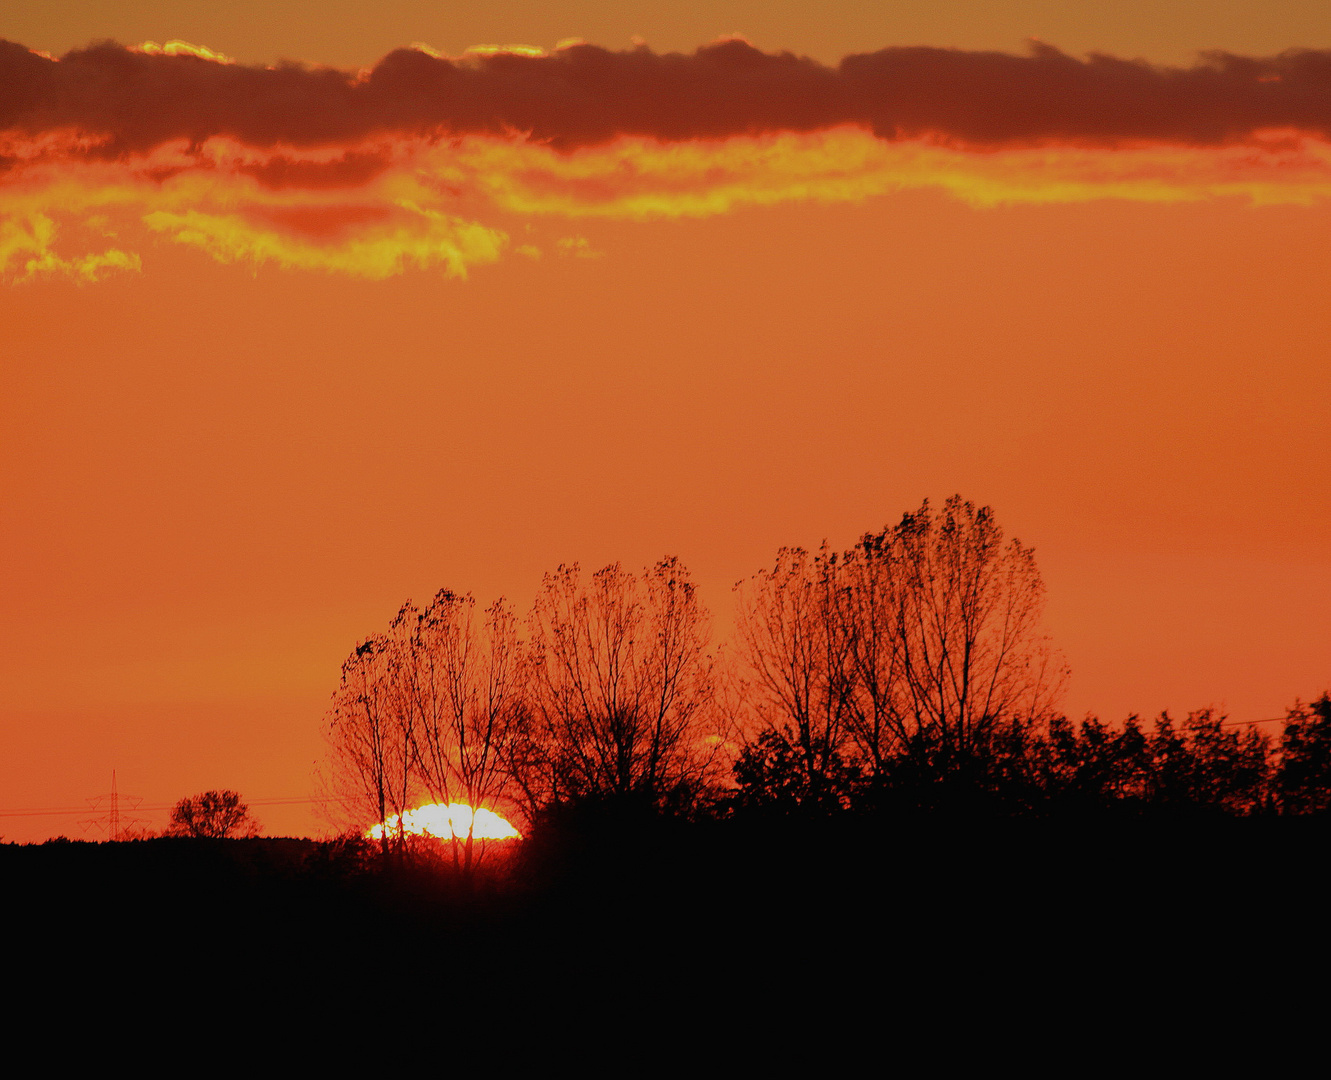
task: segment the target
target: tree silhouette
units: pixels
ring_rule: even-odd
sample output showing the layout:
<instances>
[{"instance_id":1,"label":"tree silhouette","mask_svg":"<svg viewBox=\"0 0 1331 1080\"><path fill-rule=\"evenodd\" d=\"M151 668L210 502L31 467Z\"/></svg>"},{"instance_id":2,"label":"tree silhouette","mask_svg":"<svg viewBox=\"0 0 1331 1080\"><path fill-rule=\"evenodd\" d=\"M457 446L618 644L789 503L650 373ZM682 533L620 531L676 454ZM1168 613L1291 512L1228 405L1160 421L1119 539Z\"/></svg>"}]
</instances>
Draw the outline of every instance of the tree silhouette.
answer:
<instances>
[{"instance_id":1,"label":"tree silhouette","mask_svg":"<svg viewBox=\"0 0 1331 1080\"><path fill-rule=\"evenodd\" d=\"M614 563L584 579L576 563L544 575L521 640L516 614L502 599L478 617L472 596L442 589L424 609L406 602L385 632L360 642L346 662L327 718L332 792L356 827L398 819L382 833L382 856L407 846L403 815L421 800L520 811L529 826L553 812L688 816L746 808L817 816L843 810L964 811L1028 814L1144 813L1301 814L1331 811L1331 694L1290 710L1277 755L1261 730L1229 723L1213 710L1198 710L1179 723L1163 712L1148 728L1134 715L1115 728L1090 716L1076 725L1054 711L1068 671L1040 626L1045 594L1032 549L1005 537L991 510L954 496L937 512L928 502L843 552L782 548L773 566L738 584L733 671L722 670L709 651L709 617L683 564L670 557L636 574ZM474 837L453 838L454 867L471 871ZM736 787L727 795L716 782L727 764ZM741 730L738 748L722 734Z\"/></svg>"},{"instance_id":2,"label":"tree silhouette","mask_svg":"<svg viewBox=\"0 0 1331 1080\"><path fill-rule=\"evenodd\" d=\"M804 775L785 790L804 790L815 804L827 801L827 791L844 782L846 764L857 766L872 787L905 782L905 776L976 775L977 764L1051 721L1067 669L1039 627L1045 593L1031 550L1015 540L1006 543L991 510L953 496L937 515L926 502L895 526L865 537L846 553L782 549L774 567L738 585L737 639L759 731L781 733L799 752L788 761ZM1019 760L1004 750L1005 770Z\"/></svg>"},{"instance_id":3,"label":"tree silhouette","mask_svg":"<svg viewBox=\"0 0 1331 1080\"><path fill-rule=\"evenodd\" d=\"M807 766L806 749L789 729L773 728L759 732L756 738L743 747L733 767L733 773L740 795L731 801L747 809L783 815L817 816L845 809L852 793L860 781L859 770L842 759L834 750L814 773Z\"/></svg>"},{"instance_id":4,"label":"tree silhouette","mask_svg":"<svg viewBox=\"0 0 1331 1080\"><path fill-rule=\"evenodd\" d=\"M824 546L816 555L799 548L782 548L773 567L736 586L739 602L736 630L741 661L755 696L761 733L738 774L741 785L751 781L755 797L765 801L778 788L786 799L821 807L841 801L845 793L839 790L844 768L854 676L851 669L853 627L840 611L842 585L838 557ZM793 770L796 775L778 779L780 773Z\"/></svg>"},{"instance_id":5,"label":"tree silhouette","mask_svg":"<svg viewBox=\"0 0 1331 1080\"><path fill-rule=\"evenodd\" d=\"M322 769L324 787L342 821L359 829L372 822L388 822L380 839L383 860L408 846L403 814L422 800L523 814L529 823L554 804L630 797L657 811L691 805L718 767L721 740L705 725L714 719L712 665L708 650L708 618L685 567L669 557L635 576L615 563L583 581L575 564L546 575L528 621L531 641L521 641L513 610L502 600L489 607L478 625L473 597L442 589L424 609L404 603L387 631L361 641L346 662L325 723L331 758ZM471 835L453 839L456 868L468 874L480 852Z\"/></svg>"},{"instance_id":6,"label":"tree silhouette","mask_svg":"<svg viewBox=\"0 0 1331 1080\"><path fill-rule=\"evenodd\" d=\"M1050 719L1043 738L1035 749L1040 787L1053 813L1084 813L1104 810L1112 806L1135 807L1143 805L1151 794L1147 787L1152 767L1151 747L1136 715L1129 717L1121 728L1115 729L1094 717L1085 718L1076 729L1065 716Z\"/></svg>"},{"instance_id":7,"label":"tree silhouette","mask_svg":"<svg viewBox=\"0 0 1331 1080\"><path fill-rule=\"evenodd\" d=\"M1225 726L1223 716L1210 708L1192 712L1177 730L1167 713L1161 713L1147 742L1151 758L1150 801L1160 805L1205 808L1236 814L1252 813L1264 804L1269 771L1269 739L1257 730Z\"/></svg>"},{"instance_id":8,"label":"tree silhouette","mask_svg":"<svg viewBox=\"0 0 1331 1080\"><path fill-rule=\"evenodd\" d=\"M1274 785L1281 812L1289 814L1324 813L1331 809L1331 693L1323 693L1319 699L1310 704L1297 703L1288 713L1282 735Z\"/></svg>"},{"instance_id":9,"label":"tree silhouette","mask_svg":"<svg viewBox=\"0 0 1331 1080\"><path fill-rule=\"evenodd\" d=\"M507 801L510 785L505 748L524 703L525 656L516 635L516 619L502 600L489 607L479 630L475 625L473 597L442 589L423 611L409 601L402 606L385 633L362 641L346 661L326 721L326 735L332 755L322 775L337 808L338 820L362 829L367 823L387 823L380 836L381 856L387 861L393 848L400 852L407 842L404 814L421 802L460 803L485 810ZM459 869L469 872L477 853L470 830L453 848Z\"/></svg>"},{"instance_id":10,"label":"tree silhouette","mask_svg":"<svg viewBox=\"0 0 1331 1080\"><path fill-rule=\"evenodd\" d=\"M938 515L932 512L927 501L892 529L863 538L848 558L866 564L868 576L877 579L874 602L888 607L888 645L895 650L895 681L887 686L888 734L899 747L919 734L932 735L946 751L963 756L990 726L1006 718L1043 722L1051 717L1066 680L1066 667L1039 626L1046 594L1031 550L1015 539L1006 543L992 510L952 496ZM856 616L849 629L854 637L863 639L864 616Z\"/></svg>"},{"instance_id":11,"label":"tree silhouette","mask_svg":"<svg viewBox=\"0 0 1331 1080\"><path fill-rule=\"evenodd\" d=\"M712 664L707 652L709 615L699 602L687 569L672 557L635 575L612 563L583 583L576 563L545 575L530 618L531 647L530 724L522 759L536 771L523 782L537 803L636 796L657 804L706 780L716 759L716 740L709 741L704 726L713 698Z\"/></svg>"},{"instance_id":12,"label":"tree silhouette","mask_svg":"<svg viewBox=\"0 0 1331 1080\"><path fill-rule=\"evenodd\" d=\"M367 818L378 824L396 814L399 826L395 833L386 827L380 839L381 855L386 862L393 847L401 848L405 840L401 822L415 792L415 752L412 725L414 713L408 706L404 685L402 639L414 621L414 609L405 604L391 625L388 635L375 635L359 643L342 666L341 678L326 719L325 736L332 753L322 780L339 821L346 818L362 828Z\"/></svg>"},{"instance_id":13,"label":"tree silhouette","mask_svg":"<svg viewBox=\"0 0 1331 1080\"><path fill-rule=\"evenodd\" d=\"M258 824L250 815L238 792L227 790L213 790L180 800L171 811L168 833L172 835L214 839L256 836L259 830Z\"/></svg>"},{"instance_id":14,"label":"tree silhouette","mask_svg":"<svg viewBox=\"0 0 1331 1080\"><path fill-rule=\"evenodd\" d=\"M489 606L479 629L475 624L473 597L442 589L427 608L417 615L414 632L402 642L406 662L402 665L406 705L415 714L410 725L415 770L429 799L440 804L463 803L474 808L491 808L510 801L511 785L505 752L524 713L525 653L518 640L515 616L503 599ZM469 875L481 851L475 846L474 821L466 836L451 838L456 868Z\"/></svg>"}]
</instances>

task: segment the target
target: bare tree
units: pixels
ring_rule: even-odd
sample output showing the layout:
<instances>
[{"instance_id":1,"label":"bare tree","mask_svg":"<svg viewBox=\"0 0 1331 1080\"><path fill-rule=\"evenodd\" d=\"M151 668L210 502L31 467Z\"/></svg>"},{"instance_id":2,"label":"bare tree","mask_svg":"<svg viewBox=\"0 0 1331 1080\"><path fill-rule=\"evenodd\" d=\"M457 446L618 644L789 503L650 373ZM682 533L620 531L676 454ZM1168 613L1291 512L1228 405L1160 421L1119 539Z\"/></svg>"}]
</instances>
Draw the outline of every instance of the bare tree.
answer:
<instances>
[{"instance_id":1,"label":"bare tree","mask_svg":"<svg viewBox=\"0 0 1331 1080\"><path fill-rule=\"evenodd\" d=\"M443 589L417 618L415 630L404 644L406 655L403 682L411 712L416 764L422 784L432 801L442 804L463 803L476 810L507 801L510 784L505 749L517 732L524 707L523 694L524 662L513 611L501 598L488 608L479 631L475 624L475 600ZM477 856L473 822L464 838L453 837L455 863L469 873Z\"/></svg>"},{"instance_id":2,"label":"bare tree","mask_svg":"<svg viewBox=\"0 0 1331 1080\"><path fill-rule=\"evenodd\" d=\"M837 575L839 586L835 592L835 631L845 644L845 727L858 758L873 775L882 774L891 758L909 745L916 726L908 694L904 692L903 670L906 652L901 646L899 612L903 588L899 563L893 556L890 536L865 536L857 546L843 556Z\"/></svg>"},{"instance_id":3,"label":"bare tree","mask_svg":"<svg viewBox=\"0 0 1331 1080\"><path fill-rule=\"evenodd\" d=\"M998 721L1047 722L1065 685L1068 670L1040 627L1046 593L1031 549L1014 539L1007 544L991 510L953 496L936 516L926 500L917 512L907 513L891 533L864 539L859 549L889 563L895 586L892 596L903 710L918 730L936 737L944 747L964 754Z\"/></svg>"},{"instance_id":4,"label":"bare tree","mask_svg":"<svg viewBox=\"0 0 1331 1080\"><path fill-rule=\"evenodd\" d=\"M829 798L833 778L842 774L842 754L849 732L854 653L841 597L841 570L837 556L824 546L816 555L799 548L782 548L771 571L764 570L738 585L737 642L744 673L754 689L760 726L791 744L793 761L800 771L801 800L822 803Z\"/></svg>"},{"instance_id":5,"label":"bare tree","mask_svg":"<svg viewBox=\"0 0 1331 1080\"><path fill-rule=\"evenodd\" d=\"M341 682L327 717L327 735L331 751L326 784L348 818L363 826L367 820L385 824L380 838L386 860L391 846L404 847L407 813L417 802L462 803L475 810L506 802L510 785L506 748L524 712L524 661L513 610L502 600L489 607L478 630L473 597L442 589L424 610L407 601L392 622L387 633L364 640L343 665ZM465 836L452 838L458 867L469 873L478 856L474 819Z\"/></svg>"},{"instance_id":6,"label":"bare tree","mask_svg":"<svg viewBox=\"0 0 1331 1080\"><path fill-rule=\"evenodd\" d=\"M343 816L363 826L367 818L386 824L394 814L399 825L395 837L386 826L380 840L385 861L393 844L400 848L405 841L402 819L415 792L416 760L409 681L403 674L404 633L408 633L416 614L409 603L398 613L387 635L377 635L360 642L342 666L341 680L327 715L325 733L331 752L326 783Z\"/></svg>"},{"instance_id":7,"label":"bare tree","mask_svg":"<svg viewBox=\"0 0 1331 1080\"><path fill-rule=\"evenodd\" d=\"M705 781L717 751L702 723L712 701L712 664L707 652L709 615L699 602L687 570L672 557L636 576L613 564L599 571L584 585L576 563L545 575L530 618L532 652L531 717L524 759L537 773L525 781L534 801L639 794L655 801Z\"/></svg>"},{"instance_id":8,"label":"bare tree","mask_svg":"<svg viewBox=\"0 0 1331 1080\"><path fill-rule=\"evenodd\" d=\"M846 776L843 754L872 775L881 774L898 756L926 746L948 758L968 754L1002 722L1039 723L1049 719L1066 679L1066 668L1039 627L1045 593L1031 550L1014 540L1006 544L991 510L953 496L938 515L926 502L897 525L866 536L846 554L783 548L774 567L738 585L737 643L769 752L773 737L786 738L798 752L782 759L798 761L807 798L824 799L823 787Z\"/></svg>"}]
</instances>

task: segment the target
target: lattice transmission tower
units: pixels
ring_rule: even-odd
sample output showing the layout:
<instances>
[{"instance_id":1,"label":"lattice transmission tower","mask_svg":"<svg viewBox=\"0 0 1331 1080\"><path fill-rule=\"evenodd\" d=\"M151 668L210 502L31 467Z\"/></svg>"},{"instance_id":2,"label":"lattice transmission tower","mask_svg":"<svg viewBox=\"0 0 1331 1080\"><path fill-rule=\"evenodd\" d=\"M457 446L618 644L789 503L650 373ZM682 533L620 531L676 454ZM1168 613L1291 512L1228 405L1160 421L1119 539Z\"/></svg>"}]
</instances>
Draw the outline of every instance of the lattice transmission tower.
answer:
<instances>
[{"instance_id":1,"label":"lattice transmission tower","mask_svg":"<svg viewBox=\"0 0 1331 1080\"><path fill-rule=\"evenodd\" d=\"M108 840L119 841L125 838L126 832L145 825L145 819L123 815L122 805L131 812L141 804L142 798L135 796L122 796L118 791L116 773L113 769L111 791L107 794L99 795L88 799L93 816L79 821L85 833L95 829L104 831Z\"/></svg>"}]
</instances>

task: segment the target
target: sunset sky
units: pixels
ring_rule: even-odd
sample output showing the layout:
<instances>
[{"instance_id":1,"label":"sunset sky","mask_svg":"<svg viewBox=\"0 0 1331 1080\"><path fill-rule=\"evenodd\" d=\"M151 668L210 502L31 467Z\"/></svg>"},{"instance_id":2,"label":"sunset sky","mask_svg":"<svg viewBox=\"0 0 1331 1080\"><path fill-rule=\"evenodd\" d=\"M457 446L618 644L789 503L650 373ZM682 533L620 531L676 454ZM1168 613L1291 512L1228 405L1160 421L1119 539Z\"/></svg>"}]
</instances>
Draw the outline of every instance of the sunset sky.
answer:
<instances>
[{"instance_id":1,"label":"sunset sky","mask_svg":"<svg viewBox=\"0 0 1331 1080\"><path fill-rule=\"evenodd\" d=\"M845 545L953 492L994 507L1006 532L1033 546L1048 589L1047 627L1072 669L1065 710L1110 719L1219 706L1235 720L1266 719L1331 687L1331 452L1325 415L1331 392L1331 24L1324 2L1035 2L431 3L10 0L0 18L0 538L0 811L79 807L117 781L158 828L175 799L212 787L240 790L269 834L322 831L310 800L323 714L345 655L410 598L425 602L441 586L528 606L543 573L561 563L646 565L674 553L693 570L724 639L736 581L771 563L780 545ZM5 841L83 834L73 814L0 817Z\"/></svg>"}]
</instances>

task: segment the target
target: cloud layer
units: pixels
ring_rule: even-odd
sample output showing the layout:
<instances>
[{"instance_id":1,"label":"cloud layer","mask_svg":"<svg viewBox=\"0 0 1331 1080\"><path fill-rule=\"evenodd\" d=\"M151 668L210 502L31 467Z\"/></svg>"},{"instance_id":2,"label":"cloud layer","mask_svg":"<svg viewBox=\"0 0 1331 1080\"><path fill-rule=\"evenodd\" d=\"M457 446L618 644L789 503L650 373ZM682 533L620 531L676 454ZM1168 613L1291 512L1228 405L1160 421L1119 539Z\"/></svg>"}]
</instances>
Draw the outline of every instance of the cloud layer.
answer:
<instances>
[{"instance_id":1,"label":"cloud layer","mask_svg":"<svg viewBox=\"0 0 1331 1080\"><path fill-rule=\"evenodd\" d=\"M78 267L82 277L137 265L137 256L117 248L73 256L57 254L57 234L73 227L119 237L130 227L203 248L218 257L380 276L414 265L442 265L450 274L499 257L507 238L496 222L507 215L650 217L723 212L735 206L798 199L844 200L910 187L940 187L975 204L1113 197L1173 200L1237 194L1258 202L1310 202L1331 196L1331 51L1292 50L1268 59L1209 53L1191 68L1168 68L1103 56L1077 59L1039 44L1026 56L927 48L896 48L847 57L835 68L727 39L687 55L575 45L555 52L480 50L452 60L421 48L396 50L367 71L243 66L183 44L132 49L104 43L55 59L0 41L0 267L21 275Z\"/></svg>"}]
</instances>

